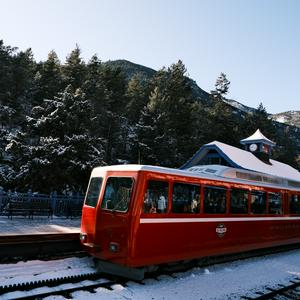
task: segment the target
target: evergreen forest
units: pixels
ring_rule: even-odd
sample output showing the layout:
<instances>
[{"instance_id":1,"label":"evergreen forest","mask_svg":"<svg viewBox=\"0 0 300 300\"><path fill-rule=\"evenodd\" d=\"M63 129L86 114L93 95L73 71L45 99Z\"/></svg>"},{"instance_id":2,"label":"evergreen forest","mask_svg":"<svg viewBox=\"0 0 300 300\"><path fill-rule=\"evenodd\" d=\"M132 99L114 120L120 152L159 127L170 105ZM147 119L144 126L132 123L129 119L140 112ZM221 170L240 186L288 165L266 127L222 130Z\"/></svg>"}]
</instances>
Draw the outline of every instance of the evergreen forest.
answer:
<instances>
[{"instance_id":1,"label":"evergreen forest","mask_svg":"<svg viewBox=\"0 0 300 300\"><path fill-rule=\"evenodd\" d=\"M273 158L299 168L297 157L300 151L294 133L298 131L290 126L277 124L268 118L268 113L262 104L251 113L239 112L224 101L231 84L225 74L221 73L210 93L203 97L195 92L195 82L188 77L185 65L181 60L148 75L131 72L121 64L116 65L109 62L103 62L96 54L86 62L82 58L80 49L77 45L62 64L54 50L49 53L47 60L39 62L35 61L32 50L20 51L16 48L5 44L0 39L0 186L7 190L50 192L55 190L60 193L67 189L81 193L85 191L92 168L98 166L129 163L148 164L179 168L204 144L216 140L240 147L239 141L255 132L258 127L265 136L277 143Z\"/></svg>"}]
</instances>

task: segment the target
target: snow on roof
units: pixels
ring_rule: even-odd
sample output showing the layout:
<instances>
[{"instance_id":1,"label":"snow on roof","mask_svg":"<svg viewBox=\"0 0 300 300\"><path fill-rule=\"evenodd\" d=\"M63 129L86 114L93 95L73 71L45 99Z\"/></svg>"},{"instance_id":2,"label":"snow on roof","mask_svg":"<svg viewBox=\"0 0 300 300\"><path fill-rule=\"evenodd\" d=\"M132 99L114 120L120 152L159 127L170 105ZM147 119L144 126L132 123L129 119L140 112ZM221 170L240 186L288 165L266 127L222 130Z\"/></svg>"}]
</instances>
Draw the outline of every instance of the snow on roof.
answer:
<instances>
[{"instance_id":1,"label":"snow on roof","mask_svg":"<svg viewBox=\"0 0 300 300\"><path fill-rule=\"evenodd\" d=\"M255 133L247 138L240 140L240 143L243 144L244 144L257 141L262 141L266 142L266 143L274 146L276 143L272 141L263 135L259 129L257 129Z\"/></svg>"},{"instance_id":2,"label":"snow on roof","mask_svg":"<svg viewBox=\"0 0 300 300\"><path fill-rule=\"evenodd\" d=\"M185 176L189 177L206 179L211 180L217 180L225 182L230 182L245 183L247 180L239 178L235 176L235 171L240 169L219 165L206 165L194 166L184 169L179 169L156 166L148 165L126 164L124 165L117 165L98 167L94 168L92 172L91 177L100 177L105 176L106 171L148 171L171 175ZM286 188L287 184L282 181L283 177L279 174L273 178L273 181L277 179L279 180L277 184L274 184L274 182L263 181L257 181L254 183L253 181L251 182L257 186L267 186L276 188L280 187L282 188ZM295 189L297 186L291 186L291 189ZM293 182L298 179L293 178ZM261 175L266 173L264 172L263 174L257 173ZM300 183L300 178L298 180ZM255 173L256 171L251 172Z\"/></svg>"},{"instance_id":3,"label":"snow on roof","mask_svg":"<svg viewBox=\"0 0 300 300\"><path fill-rule=\"evenodd\" d=\"M272 175L286 178L291 180L300 181L300 173L294 168L288 165L275 160L270 159L271 165L265 163L256 157L256 156L249 152L226 144L216 141L204 145L207 146L215 146L236 165L241 168L254 171Z\"/></svg>"}]
</instances>

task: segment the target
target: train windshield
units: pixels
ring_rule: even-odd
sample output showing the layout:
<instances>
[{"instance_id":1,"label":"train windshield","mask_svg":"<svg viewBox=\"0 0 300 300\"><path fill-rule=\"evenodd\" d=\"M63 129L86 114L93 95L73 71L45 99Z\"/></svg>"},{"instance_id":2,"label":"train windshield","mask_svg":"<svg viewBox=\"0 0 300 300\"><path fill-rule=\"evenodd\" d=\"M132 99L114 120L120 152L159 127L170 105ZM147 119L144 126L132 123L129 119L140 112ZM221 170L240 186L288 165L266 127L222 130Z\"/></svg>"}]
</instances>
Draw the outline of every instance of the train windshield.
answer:
<instances>
[{"instance_id":1,"label":"train windshield","mask_svg":"<svg viewBox=\"0 0 300 300\"><path fill-rule=\"evenodd\" d=\"M128 209L130 201L133 184L133 179L128 177L109 177L107 181L104 195L101 206L102 210L103 209L115 211L126 212Z\"/></svg>"},{"instance_id":2,"label":"train windshield","mask_svg":"<svg viewBox=\"0 0 300 300\"><path fill-rule=\"evenodd\" d=\"M100 177L93 177L95 178L91 178L86 196L85 202L85 206L86 205L93 207L96 207L98 201L101 188L103 179Z\"/></svg>"}]
</instances>

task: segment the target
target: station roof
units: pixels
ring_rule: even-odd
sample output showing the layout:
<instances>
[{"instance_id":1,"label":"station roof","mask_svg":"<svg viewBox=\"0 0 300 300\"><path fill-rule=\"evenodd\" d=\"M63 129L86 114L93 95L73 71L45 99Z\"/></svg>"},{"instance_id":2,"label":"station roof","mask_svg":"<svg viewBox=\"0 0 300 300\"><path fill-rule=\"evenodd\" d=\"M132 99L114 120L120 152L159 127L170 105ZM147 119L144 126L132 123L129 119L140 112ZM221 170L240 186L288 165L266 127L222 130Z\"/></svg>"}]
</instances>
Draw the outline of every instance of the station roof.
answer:
<instances>
[{"instance_id":1,"label":"station roof","mask_svg":"<svg viewBox=\"0 0 300 300\"><path fill-rule=\"evenodd\" d=\"M259 129L257 129L255 133L247 138L241 140L240 143L242 144L246 144L253 143L262 142L269 145L274 146L276 145L276 143L272 141L263 135Z\"/></svg>"},{"instance_id":2,"label":"station roof","mask_svg":"<svg viewBox=\"0 0 300 300\"><path fill-rule=\"evenodd\" d=\"M296 181L300 182L300 172L296 169L288 165L272 159L270 159L270 164L265 163L250 152L217 141L213 141L213 142L206 144L197 152L195 154L188 162L181 167L181 169L186 169L200 164L201 159L203 159L210 150L214 150L218 152L218 154L228 162L232 167L242 169L258 172L275 176L279 176L287 179Z\"/></svg>"}]
</instances>

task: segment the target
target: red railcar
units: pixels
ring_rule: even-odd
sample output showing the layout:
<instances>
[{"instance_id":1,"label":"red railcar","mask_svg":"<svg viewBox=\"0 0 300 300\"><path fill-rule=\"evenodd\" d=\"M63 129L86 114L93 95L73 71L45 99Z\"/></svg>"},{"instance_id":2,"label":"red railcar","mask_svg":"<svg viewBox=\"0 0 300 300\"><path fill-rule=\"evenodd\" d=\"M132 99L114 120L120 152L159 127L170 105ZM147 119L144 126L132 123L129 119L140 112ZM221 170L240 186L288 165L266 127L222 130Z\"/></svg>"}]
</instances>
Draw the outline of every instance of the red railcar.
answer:
<instances>
[{"instance_id":1,"label":"red railcar","mask_svg":"<svg viewBox=\"0 0 300 300\"><path fill-rule=\"evenodd\" d=\"M95 168L92 172L82 214L81 232L80 236L82 244L87 251L97 258L99 269L105 272L118 274L134 278L142 278L145 271L150 270L157 265L211 256L221 255L300 242L300 183L282 178L254 172L214 165L194 167L184 171L159 167L138 165L122 165Z\"/></svg>"}]
</instances>

